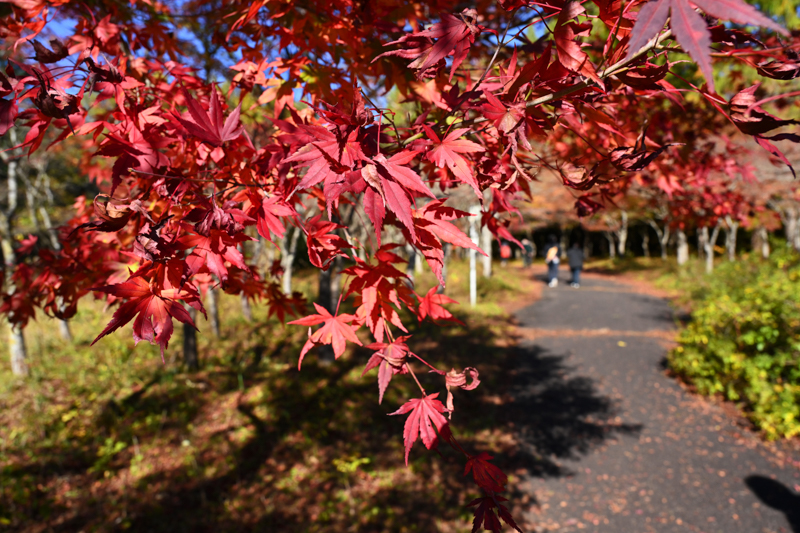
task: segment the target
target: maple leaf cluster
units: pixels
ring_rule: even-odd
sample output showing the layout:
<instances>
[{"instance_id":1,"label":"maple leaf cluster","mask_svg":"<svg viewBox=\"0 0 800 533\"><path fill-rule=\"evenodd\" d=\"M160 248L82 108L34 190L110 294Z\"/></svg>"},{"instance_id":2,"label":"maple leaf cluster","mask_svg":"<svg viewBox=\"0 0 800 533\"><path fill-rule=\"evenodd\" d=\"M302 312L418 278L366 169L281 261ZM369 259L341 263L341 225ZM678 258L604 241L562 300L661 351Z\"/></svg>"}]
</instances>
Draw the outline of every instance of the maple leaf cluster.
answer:
<instances>
[{"instance_id":1,"label":"maple leaf cluster","mask_svg":"<svg viewBox=\"0 0 800 533\"><path fill-rule=\"evenodd\" d=\"M777 160L792 166L776 143L800 141L798 134L774 131L797 123L771 114L787 108L790 95L761 97L761 85L741 86L741 76L730 76L727 99L715 92L714 62L784 82L799 77L800 38L741 0L560 1L547 3L478 0L458 13L447 0L419 5L395 0L289 3L278 0L233 0L222 4L206 37L237 60L224 83L202 77L178 37L186 19L179 10L203 6L199 0L181 6L98 3L78 8L63 0L14 1L3 13L0 34L9 59L0 78L0 135L19 127L26 135L12 150L19 155L71 144L80 148L79 167L103 192L91 203L79 197L73 218L58 230L57 248L49 249L30 238L17 244L13 271L5 278L0 312L22 327L39 309L64 319L74 315L79 300L91 293L117 308L97 340L132 322L133 338L167 348L176 320L194 327L191 309L204 313L201 296L212 287L266 302L272 315L309 331L298 357L298 369L315 347L330 346L337 360L354 345L370 352L363 374L376 370L379 404L394 379L413 379L421 392L390 414L407 415L403 432L406 464L418 439L430 451L443 440L466 459L466 470L484 495L472 502L475 530L499 531L502 523L519 530L501 495L508 481L487 453L469 454L456 440L449 425L458 421L454 390L471 391L480 384L477 368L446 372L413 352L408 320L462 324L445 306L456 303L444 294L446 249L451 245L485 254L464 232L469 223L486 227L496 238L516 242L510 228L540 171L557 176L573 197L578 215L592 216L638 187L646 185L673 198L674 215L689 218L702 212L706 220L744 216L719 176L751 175L749 167L699 139L696 124L750 136ZM301 295L283 291L278 266L260 274L247 250L252 240L283 245L290 234L304 238L310 264L319 270L338 270L349 280L336 306L316 305L312 315ZM424 291L405 274L406 246L425 259L440 284ZM54 14L77 20L73 35L42 44ZM754 35L713 18L769 29ZM403 118L392 102L399 100L409 114ZM468 206L479 206L479 216L469 216ZM693 64L674 56L686 51Z\"/></svg>"}]
</instances>

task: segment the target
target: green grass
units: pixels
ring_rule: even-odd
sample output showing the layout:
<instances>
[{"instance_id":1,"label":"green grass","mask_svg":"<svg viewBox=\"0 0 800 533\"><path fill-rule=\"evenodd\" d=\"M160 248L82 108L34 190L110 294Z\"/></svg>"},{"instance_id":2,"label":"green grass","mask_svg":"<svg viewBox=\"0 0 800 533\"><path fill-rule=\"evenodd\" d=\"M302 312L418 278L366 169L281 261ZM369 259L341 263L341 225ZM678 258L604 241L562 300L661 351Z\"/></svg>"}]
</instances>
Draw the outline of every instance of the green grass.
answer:
<instances>
[{"instance_id":1,"label":"green grass","mask_svg":"<svg viewBox=\"0 0 800 533\"><path fill-rule=\"evenodd\" d=\"M146 531L240 531L244 529L299 531L446 531L467 527L471 514L464 506L477 492L463 479L459 458L443 448L443 458L416 445L408 469L403 465L402 418L385 416L418 392L411 379L394 378L382 405L378 405L375 375L360 376L369 353L366 349L351 349L333 365L322 365L311 355L297 372L297 356L306 334L304 327L283 326L266 317L266 308L255 305L253 323L243 320L238 297L221 298L222 338L212 338L207 323L200 321L201 370L188 373L180 362L181 328L177 326L163 365L157 348L144 343L134 348L129 326L88 346L110 317L100 301L87 302L72 322L73 344L60 340L56 323L44 317L26 328L32 374L22 382L3 369L0 377L0 527L30 532L57 526L68 530L103 531L126 529ZM469 328L418 324L405 314L403 319L413 334L411 349L442 368L476 366L481 372L482 386L470 393L456 392L455 431L468 447L501 454L508 446L510 427L498 421L498 403L513 337L510 322L501 305L531 288L518 268L495 269L495 278L479 282L479 306L469 310L467 264L452 262L448 294L465 304L451 307ZM298 286L310 297L316 280L309 271L298 276ZM417 279L419 293L436 283L427 267ZM437 379L423 372L419 375L431 392L444 392Z\"/></svg>"}]
</instances>

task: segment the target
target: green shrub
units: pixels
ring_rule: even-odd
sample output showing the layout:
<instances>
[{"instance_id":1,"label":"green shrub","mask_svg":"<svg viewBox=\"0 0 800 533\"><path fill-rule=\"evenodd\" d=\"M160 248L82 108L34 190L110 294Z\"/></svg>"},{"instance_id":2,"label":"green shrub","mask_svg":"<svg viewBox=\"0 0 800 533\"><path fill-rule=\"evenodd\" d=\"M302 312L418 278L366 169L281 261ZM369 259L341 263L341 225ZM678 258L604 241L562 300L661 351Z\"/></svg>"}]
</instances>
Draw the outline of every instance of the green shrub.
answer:
<instances>
[{"instance_id":1,"label":"green shrub","mask_svg":"<svg viewBox=\"0 0 800 533\"><path fill-rule=\"evenodd\" d=\"M701 394L719 394L740 404L754 424L763 431L768 438L791 437L800 433L800 256L781 251L768 260L752 257L736 262L723 264L694 290L695 303L691 322L679 337L680 346L670 353L669 364L673 371L695 385Z\"/></svg>"}]
</instances>

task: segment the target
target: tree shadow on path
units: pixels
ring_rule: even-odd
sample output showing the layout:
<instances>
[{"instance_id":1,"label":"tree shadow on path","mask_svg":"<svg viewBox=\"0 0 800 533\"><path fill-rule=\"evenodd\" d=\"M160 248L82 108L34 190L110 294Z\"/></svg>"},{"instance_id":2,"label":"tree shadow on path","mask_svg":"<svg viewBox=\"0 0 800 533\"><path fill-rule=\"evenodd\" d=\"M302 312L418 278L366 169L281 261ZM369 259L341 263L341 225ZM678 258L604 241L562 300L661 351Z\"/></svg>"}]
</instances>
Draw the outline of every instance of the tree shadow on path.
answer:
<instances>
[{"instance_id":1,"label":"tree shadow on path","mask_svg":"<svg viewBox=\"0 0 800 533\"><path fill-rule=\"evenodd\" d=\"M767 506L784 513L788 522L794 533L800 533L800 496L779 482L763 476L754 475L745 478L745 483L752 492Z\"/></svg>"},{"instance_id":2,"label":"tree shadow on path","mask_svg":"<svg viewBox=\"0 0 800 533\"><path fill-rule=\"evenodd\" d=\"M557 477L571 474L570 470L559 463L563 460L577 460L597 446L619 435L636 435L641 429L641 425L620 423L619 410L614 400L599 393L593 380L587 377L571 375L572 369L565 364L566 355L553 354L542 346L518 347L518 367L511 391L513 400L507 407L507 417L515 426L522 448L525 469L531 477Z\"/></svg>"}]
</instances>

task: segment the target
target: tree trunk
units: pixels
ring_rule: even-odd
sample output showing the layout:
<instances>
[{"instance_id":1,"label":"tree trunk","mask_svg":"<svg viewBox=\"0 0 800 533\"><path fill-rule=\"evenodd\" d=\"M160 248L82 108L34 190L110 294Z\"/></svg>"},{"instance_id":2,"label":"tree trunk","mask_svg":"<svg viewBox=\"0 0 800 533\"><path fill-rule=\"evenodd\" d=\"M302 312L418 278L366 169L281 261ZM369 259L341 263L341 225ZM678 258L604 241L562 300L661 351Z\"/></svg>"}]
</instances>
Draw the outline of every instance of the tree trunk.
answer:
<instances>
[{"instance_id":1,"label":"tree trunk","mask_svg":"<svg viewBox=\"0 0 800 533\"><path fill-rule=\"evenodd\" d=\"M283 270L282 281L282 290L287 295L291 295L292 291L292 283L293 265L296 254L299 236L302 231L298 228L294 228L291 233L290 237L288 228L280 242L281 260L281 266Z\"/></svg>"},{"instance_id":2,"label":"tree trunk","mask_svg":"<svg viewBox=\"0 0 800 533\"><path fill-rule=\"evenodd\" d=\"M213 336L219 339L220 335L220 321L219 314L218 293L218 289L213 288L209 288L207 292L207 304L209 320Z\"/></svg>"},{"instance_id":3,"label":"tree trunk","mask_svg":"<svg viewBox=\"0 0 800 533\"><path fill-rule=\"evenodd\" d=\"M416 250L412 245L407 244L405 248L407 253L407 263L406 272L407 280L412 288L415 286L416 268L416 264L418 259L418 255Z\"/></svg>"},{"instance_id":4,"label":"tree trunk","mask_svg":"<svg viewBox=\"0 0 800 533\"><path fill-rule=\"evenodd\" d=\"M54 250L60 251L62 247L55 229L47 211L44 206L40 205L38 210L41 217L49 239ZM61 338L66 341L71 343L73 339L68 321L59 318L59 330ZM45 173L44 186L46 186L46 195L52 196L50 189L50 181ZM63 312L63 305L59 301L59 306Z\"/></svg>"},{"instance_id":5,"label":"tree trunk","mask_svg":"<svg viewBox=\"0 0 800 533\"><path fill-rule=\"evenodd\" d=\"M609 258L614 259L616 258L616 250L614 237L612 232L608 231L602 232L608 241L609 247Z\"/></svg>"},{"instance_id":6,"label":"tree trunk","mask_svg":"<svg viewBox=\"0 0 800 533\"><path fill-rule=\"evenodd\" d=\"M736 252L737 240L737 236L739 224L738 222L732 220L731 216L726 216L725 220L727 225L725 240L728 261L734 261Z\"/></svg>"},{"instance_id":7,"label":"tree trunk","mask_svg":"<svg viewBox=\"0 0 800 533\"><path fill-rule=\"evenodd\" d=\"M645 226L643 229L643 242L642 246L643 250L643 255L646 259L650 257L649 242L649 229Z\"/></svg>"},{"instance_id":8,"label":"tree trunk","mask_svg":"<svg viewBox=\"0 0 800 533\"><path fill-rule=\"evenodd\" d=\"M341 293L341 272L344 267L344 259L342 256L338 256L333 259L330 269L331 271L331 306L334 310L330 311L333 313L339 305L339 301ZM417 253L417 263L421 263L421 255Z\"/></svg>"},{"instance_id":9,"label":"tree trunk","mask_svg":"<svg viewBox=\"0 0 800 533\"><path fill-rule=\"evenodd\" d=\"M452 245L448 243L443 243L443 262L441 274L443 280L445 284L440 284L437 289L437 294L444 294L446 289L447 277L448 266L451 254L452 254Z\"/></svg>"},{"instance_id":10,"label":"tree trunk","mask_svg":"<svg viewBox=\"0 0 800 533\"><path fill-rule=\"evenodd\" d=\"M62 339L67 342L71 343L73 339L70 327L68 321L59 318L59 332Z\"/></svg>"},{"instance_id":11,"label":"tree trunk","mask_svg":"<svg viewBox=\"0 0 800 533\"><path fill-rule=\"evenodd\" d=\"M800 232L798 232L798 213L794 206L782 209L780 213L782 221L783 221L787 246L791 246L796 250L800 250Z\"/></svg>"},{"instance_id":12,"label":"tree trunk","mask_svg":"<svg viewBox=\"0 0 800 533\"><path fill-rule=\"evenodd\" d=\"M689 248L687 236L683 229L679 229L676 231L677 247L677 262L679 266L683 266L688 262L689 256Z\"/></svg>"},{"instance_id":13,"label":"tree trunk","mask_svg":"<svg viewBox=\"0 0 800 533\"><path fill-rule=\"evenodd\" d=\"M708 228L704 226L697 229L697 243L698 259L704 260L706 254L708 238Z\"/></svg>"},{"instance_id":14,"label":"tree trunk","mask_svg":"<svg viewBox=\"0 0 800 533\"><path fill-rule=\"evenodd\" d=\"M486 252L487 256L481 256L481 259L483 267L483 277L488 278L492 277L492 235L487 225L481 228L481 242L480 246L483 251Z\"/></svg>"},{"instance_id":15,"label":"tree trunk","mask_svg":"<svg viewBox=\"0 0 800 533\"><path fill-rule=\"evenodd\" d=\"M189 370L195 370L199 368L199 360L197 344L197 332L194 327L188 324L183 324L183 352L184 362ZM195 309L190 307L188 312L192 319L196 322L197 313Z\"/></svg>"},{"instance_id":16,"label":"tree trunk","mask_svg":"<svg viewBox=\"0 0 800 533\"><path fill-rule=\"evenodd\" d=\"M7 167L7 208L0 211L0 250L3 259L5 283L7 289L13 287L11 277L16 266L16 260L13 247L13 222L18 206L18 189L17 176L18 160L11 157L8 152L0 152L0 156ZM22 328L10 321L9 326L9 350L13 375L23 376L29 373L27 362L27 352ZM17 144L16 128L12 128L7 132L13 146Z\"/></svg>"},{"instance_id":17,"label":"tree trunk","mask_svg":"<svg viewBox=\"0 0 800 533\"><path fill-rule=\"evenodd\" d=\"M477 252L473 249L469 249L469 266L470 270L469 285L470 303L471 307L475 307L477 303ZM469 236L473 243L477 246L480 238L478 225L479 223L475 217L470 218ZM478 215L480 212L480 206L473 206L469 211L474 215Z\"/></svg>"},{"instance_id":18,"label":"tree trunk","mask_svg":"<svg viewBox=\"0 0 800 533\"><path fill-rule=\"evenodd\" d=\"M720 230L720 223L718 222L709 236L707 227L703 227L702 230L705 234L704 242L705 260L705 270L708 275L713 271L714 263L714 250Z\"/></svg>"},{"instance_id":19,"label":"tree trunk","mask_svg":"<svg viewBox=\"0 0 800 533\"><path fill-rule=\"evenodd\" d=\"M13 325L9 324L9 348L12 371L15 376L26 376L30 373L27 363L27 353L23 330L19 325Z\"/></svg>"},{"instance_id":20,"label":"tree trunk","mask_svg":"<svg viewBox=\"0 0 800 533\"><path fill-rule=\"evenodd\" d=\"M617 232L618 246L618 253L620 257L625 257L627 249L628 227L628 215L626 211L621 211L621 223L620 228Z\"/></svg>"},{"instance_id":21,"label":"tree trunk","mask_svg":"<svg viewBox=\"0 0 800 533\"><path fill-rule=\"evenodd\" d=\"M670 236L669 226L665 221L665 225L663 229L653 220L648 220L647 222L650 227L654 230L657 236L660 247L660 252L662 260L667 260L667 247Z\"/></svg>"},{"instance_id":22,"label":"tree trunk","mask_svg":"<svg viewBox=\"0 0 800 533\"><path fill-rule=\"evenodd\" d=\"M263 273L264 279L271 279L271 272L275 259L276 246L271 243L267 244L265 241L263 245L264 246L266 259L265 260L265 267ZM262 239L259 239L260 242L263 242Z\"/></svg>"},{"instance_id":23,"label":"tree trunk","mask_svg":"<svg viewBox=\"0 0 800 533\"><path fill-rule=\"evenodd\" d=\"M248 297L242 292L240 295L242 311L242 315L247 322L252 322L253 320L252 309Z\"/></svg>"},{"instance_id":24,"label":"tree trunk","mask_svg":"<svg viewBox=\"0 0 800 533\"><path fill-rule=\"evenodd\" d=\"M765 227L760 226L753 232L751 245L754 252L759 252L764 259L768 258L770 254L770 248L768 236L768 233Z\"/></svg>"}]
</instances>

